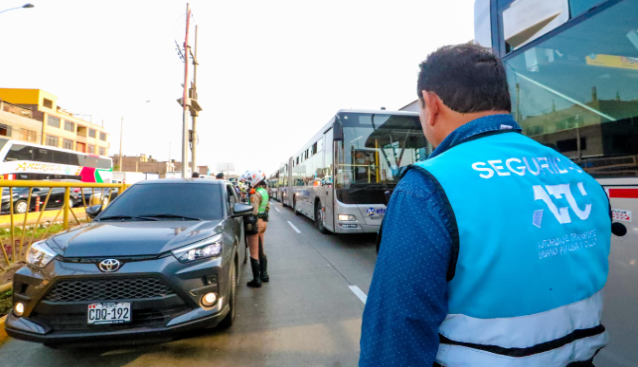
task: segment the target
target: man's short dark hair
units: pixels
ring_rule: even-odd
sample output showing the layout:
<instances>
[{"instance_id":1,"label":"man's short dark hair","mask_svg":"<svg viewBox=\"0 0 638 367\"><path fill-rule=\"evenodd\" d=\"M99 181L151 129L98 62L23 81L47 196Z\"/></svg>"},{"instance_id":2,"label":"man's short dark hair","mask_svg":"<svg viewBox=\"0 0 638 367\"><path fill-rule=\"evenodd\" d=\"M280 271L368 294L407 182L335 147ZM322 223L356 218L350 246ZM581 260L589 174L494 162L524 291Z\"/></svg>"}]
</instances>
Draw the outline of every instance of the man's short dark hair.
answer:
<instances>
[{"instance_id":1,"label":"man's short dark hair","mask_svg":"<svg viewBox=\"0 0 638 367\"><path fill-rule=\"evenodd\" d=\"M222 173L218 173L216 176L216 179L223 179L224 177L223 171Z\"/></svg>"},{"instance_id":2,"label":"man's short dark hair","mask_svg":"<svg viewBox=\"0 0 638 367\"><path fill-rule=\"evenodd\" d=\"M425 61L420 64L420 69L417 88L418 97L423 106L422 91L432 92L436 93L446 106L459 113L464 113L490 111L506 111L511 112L511 102L505 69L501 60L488 49L474 44L462 44L453 46L445 46L428 55Z\"/></svg>"},{"instance_id":3,"label":"man's short dark hair","mask_svg":"<svg viewBox=\"0 0 638 367\"><path fill-rule=\"evenodd\" d=\"M192 174L192 178L199 178L200 176L201 175L197 172L193 172Z\"/></svg>"}]
</instances>

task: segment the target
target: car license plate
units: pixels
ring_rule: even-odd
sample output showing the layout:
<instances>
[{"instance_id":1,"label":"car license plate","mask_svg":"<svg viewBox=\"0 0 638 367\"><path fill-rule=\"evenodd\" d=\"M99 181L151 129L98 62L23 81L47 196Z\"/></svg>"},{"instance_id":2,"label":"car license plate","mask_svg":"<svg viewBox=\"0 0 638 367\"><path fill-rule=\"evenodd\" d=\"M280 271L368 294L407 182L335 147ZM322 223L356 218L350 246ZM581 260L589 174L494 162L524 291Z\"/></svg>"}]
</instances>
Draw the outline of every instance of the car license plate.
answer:
<instances>
[{"instance_id":1,"label":"car license plate","mask_svg":"<svg viewBox=\"0 0 638 367\"><path fill-rule=\"evenodd\" d=\"M88 305L88 325L94 324L96 325L105 324L115 324L131 322L131 303L94 303Z\"/></svg>"}]
</instances>

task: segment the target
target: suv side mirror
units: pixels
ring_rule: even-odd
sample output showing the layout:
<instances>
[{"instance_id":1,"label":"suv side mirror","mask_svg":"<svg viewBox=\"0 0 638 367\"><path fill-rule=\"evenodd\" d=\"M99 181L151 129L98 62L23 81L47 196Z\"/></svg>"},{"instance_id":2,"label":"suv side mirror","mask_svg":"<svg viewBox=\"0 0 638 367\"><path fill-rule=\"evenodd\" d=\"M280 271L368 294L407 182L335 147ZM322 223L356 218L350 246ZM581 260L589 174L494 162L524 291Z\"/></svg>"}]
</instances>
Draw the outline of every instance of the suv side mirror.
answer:
<instances>
[{"instance_id":1,"label":"suv side mirror","mask_svg":"<svg viewBox=\"0 0 638 367\"><path fill-rule=\"evenodd\" d=\"M250 205L239 203L235 203L233 207L233 213L232 217L238 217L242 216L251 215L254 208Z\"/></svg>"},{"instance_id":2,"label":"suv side mirror","mask_svg":"<svg viewBox=\"0 0 638 367\"><path fill-rule=\"evenodd\" d=\"M103 206L101 205L93 205L95 206L91 206L86 209L86 214L92 219L93 219L98 215L100 214L103 208Z\"/></svg>"}]
</instances>

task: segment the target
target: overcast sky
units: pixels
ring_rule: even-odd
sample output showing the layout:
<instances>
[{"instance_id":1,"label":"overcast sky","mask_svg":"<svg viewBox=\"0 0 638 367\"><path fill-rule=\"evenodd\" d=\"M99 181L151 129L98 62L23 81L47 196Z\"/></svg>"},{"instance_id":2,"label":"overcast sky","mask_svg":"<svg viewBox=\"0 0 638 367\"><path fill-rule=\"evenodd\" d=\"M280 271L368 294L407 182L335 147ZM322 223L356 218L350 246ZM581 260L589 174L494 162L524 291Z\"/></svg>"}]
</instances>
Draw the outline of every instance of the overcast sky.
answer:
<instances>
[{"instance_id":1,"label":"overcast sky","mask_svg":"<svg viewBox=\"0 0 638 367\"><path fill-rule=\"evenodd\" d=\"M383 106L395 110L414 100L419 62L439 46L473 40L473 0L356 1L352 0L322 1L191 1L194 23L199 25L198 76L199 101L204 109L199 118L198 166L208 164L214 172L216 162L234 162L237 171L258 168L270 173L295 152L341 108L377 109ZM181 159L181 108L176 101L181 95L184 67L175 50L175 40L183 42L185 1L163 1L32 0L35 7L0 14L0 34L4 35L0 64L0 87L40 88L56 95L60 106L75 113L92 114L93 122L104 123L110 134L110 155L119 151L120 116L124 117L124 155L146 154L162 160L168 159L172 141L172 158ZM22 5L27 1L0 0L0 10Z\"/></svg>"}]
</instances>

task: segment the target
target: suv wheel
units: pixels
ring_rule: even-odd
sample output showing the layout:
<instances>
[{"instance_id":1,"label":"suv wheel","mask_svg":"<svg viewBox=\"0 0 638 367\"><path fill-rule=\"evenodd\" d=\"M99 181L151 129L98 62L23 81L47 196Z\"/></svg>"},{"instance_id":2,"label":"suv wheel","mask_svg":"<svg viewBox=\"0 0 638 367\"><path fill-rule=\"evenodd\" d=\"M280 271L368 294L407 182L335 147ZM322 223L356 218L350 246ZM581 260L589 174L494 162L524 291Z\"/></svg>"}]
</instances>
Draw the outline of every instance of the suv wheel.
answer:
<instances>
[{"instance_id":1,"label":"suv wheel","mask_svg":"<svg viewBox=\"0 0 638 367\"><path fill-rule=\"evenodd\" d=\"M235 261L233 261L231 266L229 284L230 288L229 297L229 304L230 310L226 317L220 322L219 326L222 328L228 328L232 326L234 322L236 315L236 289L237 285L236 266Z\"/></svg>"}]
</instances>

